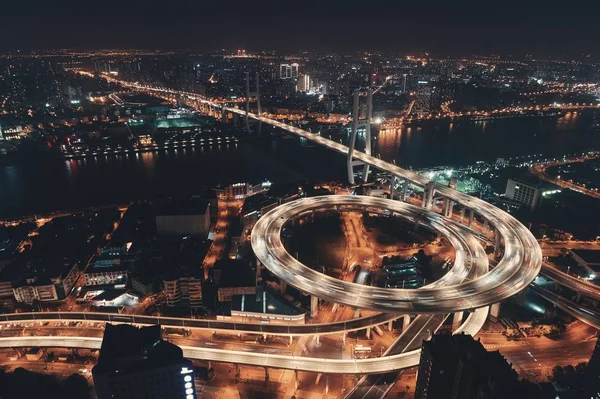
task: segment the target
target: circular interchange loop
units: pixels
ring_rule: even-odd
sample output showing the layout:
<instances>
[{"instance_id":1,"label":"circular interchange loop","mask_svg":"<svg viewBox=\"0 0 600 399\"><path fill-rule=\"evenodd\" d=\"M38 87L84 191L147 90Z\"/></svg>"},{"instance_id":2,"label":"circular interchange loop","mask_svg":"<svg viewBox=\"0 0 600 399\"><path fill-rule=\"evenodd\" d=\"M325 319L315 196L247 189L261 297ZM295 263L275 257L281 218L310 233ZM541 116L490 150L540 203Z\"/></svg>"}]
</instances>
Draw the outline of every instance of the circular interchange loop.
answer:
<instances>
[{"instance_id":1,"label":"circular interchange loop","mask_svg":"<svg viewBox=\"0 0 600 399\"><path fill-rule=\"evenodd\" d=\"M294 287L328 301L354 307L386 312L427 313L447 313L465 310L473 310L499 302L517 293L528 285L537 275L541 266L541 252L535 240L527 230L526 241L521 237L523 233L517 229L521 224L507 214L485 202L488 220L494 225L504 240L504 256L494 270L472 280L451 285L434 285L415 290L367 286L339 280L316 271L302 264L287 252L281 240L281 231L286 222L307 213L329 209L362 209L384 209L413 221L417 220L435 229L450 239L453 235L449 226L456 223L424 208L393 200L361 196L324 196L301 199L281 205L262 216L253 228L251 241L253 249L260 262L278 277ZM470 261L461 252L457 252L455 266L460 270L467 270L471 267L465 263ZM471 206L482 207L467 195ZM464 237L471 234L463 229ZM535 246L531 245L530 236Z\"/></svg>"}]
</instances>

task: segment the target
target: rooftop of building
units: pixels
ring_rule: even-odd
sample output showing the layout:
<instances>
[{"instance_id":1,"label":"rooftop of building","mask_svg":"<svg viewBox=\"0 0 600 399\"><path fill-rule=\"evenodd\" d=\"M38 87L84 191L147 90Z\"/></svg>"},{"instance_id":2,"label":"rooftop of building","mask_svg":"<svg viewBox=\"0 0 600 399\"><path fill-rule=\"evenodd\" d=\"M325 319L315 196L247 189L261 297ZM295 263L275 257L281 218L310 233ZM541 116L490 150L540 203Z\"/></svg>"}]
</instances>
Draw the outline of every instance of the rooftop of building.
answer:
<instances>
[{"instance_id":1,"label":"rooftop of building","mask_svg":"<svg viewBox=\"0 0 600 399\"><path fill-rule=\"evenodd\" d=\"M538 189L545 190L549 190L560 189L559 187L552 183L542 180L536 176L528 173L524 173L515 177L511 177L510 179L516 182Z\"/></svg>"},{"instance_id":2,"label":"rooftop of building","mask_svg":"<svg viewBox=\"0 0 600 399\"><path fill-rule=\"evenodd\" d=\"M195 197L181 197L179 198L168 198L156 202L156 216L165 216L188 215L203 215L205 214L210 203L207 200Z\"/></svg>"},{"instance_id":3,"label":"rooftop of building","mask_svg":"<svg viewBox=\"0 0 600 399\"><path fill-rule=\"evenodd\" d=\"M222 259L215 262L214 271L219 273L218 279L217 283L219 287L248 287L256 285L256 269L250 261L242 259Z\"/></svg>"},{"instance_id":4,"label":"rooftop of building","mask_svg":"<svg viewBox=\"0 0 600 399\"><path fill-rule=\"evenodd\" d=\"M101 290L101 292L97 295L92 298L93 301L110 301L115 299L127 293L129 291L122 289L108 289L106 290Z\"/></svg>"},{"instance_id":5,"label":"rooftop of building","mask_svg":"<svg viewBox=\"0 0 600 399\"><path fill-rule=\"evenodd\" d=\"M107 323L105 328L104 335L97 364L93 369L93 374L98 374L114 372L124 373L156 368L187 362L183 357L183 350L175 345L161 339L161 327L157 325L139 328L124 324L114 325Z\"/></svg>"},{"instance_id":6,"label":"rooftop of building","mask_svg":"<svg viewBox=\"0 0 600 399\"><path fill-rule=\"evenodd\" d=\"M258 193L246 198L243 205L241 213L242 216L246 216L261 209L266 206L271 205L277 202L276 200L270 197L264 193Z\"/></svg>"},{"instance_id":7,"label":"rooftop of building","mask_svg":"<svg viewBox=\"0 0 600 399\"><path fill-rule=\"evenodd\" d=\"M431 340L423 342L423 347L428 349L431 354L435 357L439 356L439 358L448 360L452 357L448 354L455 356L459 354L469 354L473 357L477 357L482 356L487 352L479 340L474 340L470 335L462 334L451 335L442 333L433 335Z\"/></svg>"},{"instance_id":8,"label":"rooftop of building","mask_svg":"<svg viewBox=\"0 0 600 399\"><path fill-rule=\"evenodd\" d=\"M231 310L234 311L271 314L295 316L304 313L291 304L282 296L278 293L263 287L257 287L256 294L234 295L231 302Z\"/></svg>"},{"instance_id":9,"label":"rooftop of building","mask_svg":"<svg viewBox=\"0 0 600 399\"><path fill-rule=\"evenodd\" d=\"M15 280L12 286L16 287L28 285L33 285L38 286L51 284L51 279L64 279L73 268L76 265L74 261L65 260L63 263L56 260L36 259L27 263L24 268L20 268L20 276L15 276ZM33 280L33 283L27 282Z\"/></svg>"},{"instance_id":10,"label":"rooftop of building","mask_svg":"<svg viewBox=\"0 0 600 399\"><path fill-rule=\"evenodd\" d=\"M125 271L129 269L129 265L125 262L121 262L120 257L102 256L98 256L91 260L89 265L85 271L86 274L95 273L107 272L120 271Z\"/></svg>"}]
</instances>

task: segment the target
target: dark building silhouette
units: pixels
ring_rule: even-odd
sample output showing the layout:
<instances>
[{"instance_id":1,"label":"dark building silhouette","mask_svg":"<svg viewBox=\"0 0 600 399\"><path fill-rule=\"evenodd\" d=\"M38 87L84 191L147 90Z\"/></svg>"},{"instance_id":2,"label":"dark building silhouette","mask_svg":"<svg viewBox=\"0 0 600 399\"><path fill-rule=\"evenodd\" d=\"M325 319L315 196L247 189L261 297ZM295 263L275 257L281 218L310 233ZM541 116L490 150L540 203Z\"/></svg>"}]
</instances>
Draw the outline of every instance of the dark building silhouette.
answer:
<instances>
[{"instance_id":1,"label":"dark building silhouette","mask_svg":"<svg viewBox=\"0 0 600 399\"><path fill-rule=\"evenodd\" d=\"M585 383L586 397L594 399L600 398L600 338L596 343L596 344L587 367L585 371Z\"/></svg>"},{"instance_id":2,"label":"dark building silhouette","mask_svg":"<svg viewBox=\"0 0 600 399\"><path fill-rule=\"evenodd\" d=\"M418 372L415 399L486 399L555 398L555 393L547 386L540 386L519 382L517 373L498 351L487 352L481 343L475 340L469 335L460 334L456 335L441 334L433 336L431 340L423 342Z\"/></svg>"},{"instance_id":3,"label":"dark building silhouette","mask_svg":"<svg viewBox=\"0 0 600 399\"><path fill-rule=\"evenodd\" d=\"M182 349L175 345L161 339L159 325L141 328L137 328L129 325L115 325L107 324L104 335L97 365L93 368L92 373L98 399L195 399L194 377L192 363L184 358Z\"/></svg>"}]
</instances>

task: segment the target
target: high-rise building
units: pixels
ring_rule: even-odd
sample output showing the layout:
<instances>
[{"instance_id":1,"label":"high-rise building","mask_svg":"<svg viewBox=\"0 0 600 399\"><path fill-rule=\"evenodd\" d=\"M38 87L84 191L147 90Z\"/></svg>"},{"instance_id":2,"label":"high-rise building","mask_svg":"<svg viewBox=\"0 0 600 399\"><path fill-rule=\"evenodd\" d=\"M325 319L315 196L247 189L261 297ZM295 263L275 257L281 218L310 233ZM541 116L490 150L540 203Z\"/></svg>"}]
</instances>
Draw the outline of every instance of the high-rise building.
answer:
<instances>
[{"instance_id":1,"label":"high-rise building","mask_svg":"<svg viewBox=\"0 0 600 399\"><path fill-rule=\"evenodd\" d=\"M462 334L455 335L445 334L433 335L432 340L423 342L418 373L415 398L420 399L497 399L513 397L518 397L518 383L517 374L498 351L488 353L480 342L474 340L471 336Z\"/></svg>"},{"instance_id":2,"label":"high-rise building","mask_svg":"<svg viewBox=\"0 0 600 399\"><path fill-rule=\"evenodd\" d=\"M280 78L283 79L294 79L298 78L299 74L299 64L295 63L291 63L293 64L281 64L280 67Z\"/></svg>"},{"instance_id":3,"label":"high-rise building","mask_svg":"<svg viewBox=\"0 0 600 399\"><path fill-rule=\"evenodd\" d=\"M203 306L202 294L203 273L201 269L194 271L189 268L183 268L173 273L173 276L167 277L163 280L163 289L165 294L167 306L181 306L193 308L197 308Z\"/></svg>"},{"instance_id":4,"label":"high-rise building","mask_svg":"<svg viewBox=\"0 0 600 399\"><path fill-rule=\"evenodd\" d=\"M98 362L92 371L96 392L98 399L196 399L192 363L184 358L182 349L175 345L161 339L160 333L161 329L159 325L141 328L137 328L129 325L117 325L107 324L105 330Z\"/></svg>"},{"instance_id":5,"label":"high-rise building","mask_svg":"<svg viewBox=\"0 0 600 399\"><path fill-rule=\"evenodd\" d=\"M301 74L299 77L296 88L298 92L306 92L310 91L311 87L311 79L309 75L305 74Z\"/></svg>"},{"instance_id":6,"label":"high-rise building","mask_svg":"<svg viewBox=\"0 0 600 399\"><path fill-rule=\"evenodd\" d=\"M586 376L586 385L585 389L586 397L589 397L593 399L597 399L600 398L600 339L597 341L591 357L589 361L585 372Z\"/></svg>"}]
</instances>

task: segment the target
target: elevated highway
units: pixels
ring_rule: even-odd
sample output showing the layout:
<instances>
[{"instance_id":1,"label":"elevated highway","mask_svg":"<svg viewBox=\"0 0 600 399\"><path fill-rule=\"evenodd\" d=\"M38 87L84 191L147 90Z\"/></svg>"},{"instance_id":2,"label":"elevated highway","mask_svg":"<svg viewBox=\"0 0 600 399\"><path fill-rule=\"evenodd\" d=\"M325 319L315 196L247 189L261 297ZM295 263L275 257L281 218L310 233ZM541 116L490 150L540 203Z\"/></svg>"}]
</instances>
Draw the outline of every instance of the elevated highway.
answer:
<instances>
[{"instance_id":1,"label":"elevated highway","mask_svg":"<svg viewBox=\"0 0 600 399\"><path fill-rule=\"evenodd\" d=\"M277 207L259 219L252 233L252 244L259 261L288 284L323 299L356 307L385 312L386 318L408 313L422 314L414 329L419 330L414 337L403 336L390 350L389 356L369 359L322 359L199 348L184 347L184 354L191 358L326 373L380 374L418 365L419 349L422 339L434 332L426 326L434 328L446 314L467 310L472 311L461 329L470 334L476 333L485 319L488 307L519 292L530 284L541 270L542 255L539 245L529 230L510 215L488 203L445 186L431 182L422 176L362 152L354 151L353 158L371 167L376 168L423 190L422 208L395 201L361 197L326 197L308 198ZM469 279L469 274L473 269L472 257L481 257L481 247L475 248L455 262L456 273L450 273L445 280L417 290L384 289L376 287L362 286L330 278L299 263L287 252L281 243L280 231L285 222L298 215L298 211L311 212L324 208L346 205L379 209L389 209L401 216L431 225L449 238L454 223L447 216L456 205L470 212L468 228L476 214L484 220L483 230L493 229L497 254L502 256L495 269ZM347 146L287 124L235 108L224 107L198 95L161 88L145 87L136 83L118 81L126 86L159 95L179 96L227 113L247 116L318 144L347 156L350 150ZM19 337L0 340L3 346L68 346L99 345L97 341L82 337ZM272 326L268 327L273 334L298 335L293 329L299 326ZM443 216L432 213L436 198L444 200ZM467 241L470 234L463 229L462 240ZM267 326L248 327L244 329L262 329ZM348 324L342 327L338 324L335 328L352 328ZM460 246L460 238L452 244Z\"/></svg>"}]
</instances>

